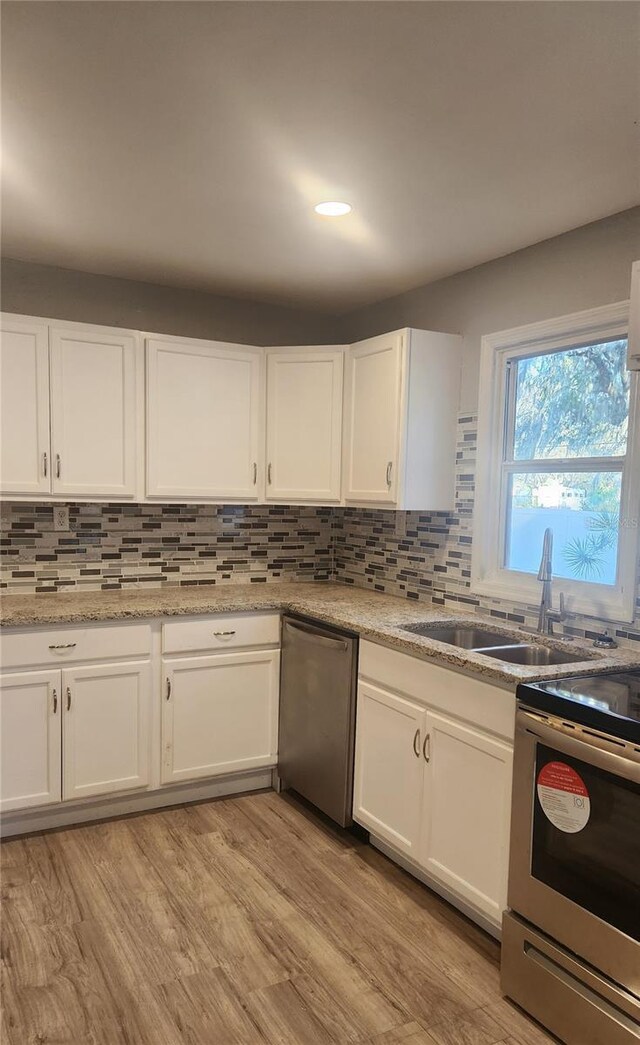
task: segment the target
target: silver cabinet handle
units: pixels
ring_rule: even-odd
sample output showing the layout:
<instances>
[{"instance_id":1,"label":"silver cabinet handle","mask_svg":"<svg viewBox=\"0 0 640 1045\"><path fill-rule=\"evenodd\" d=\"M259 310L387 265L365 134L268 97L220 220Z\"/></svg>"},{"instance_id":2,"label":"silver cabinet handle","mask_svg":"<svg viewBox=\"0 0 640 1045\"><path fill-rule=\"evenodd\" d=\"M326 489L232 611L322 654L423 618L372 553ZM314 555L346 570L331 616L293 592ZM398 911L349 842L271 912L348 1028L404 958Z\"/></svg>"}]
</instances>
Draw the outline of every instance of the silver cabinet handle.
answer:
<instances>
[{"instance_id":1,"label":"silver cabinet handle","mask_svg":"<svg viewBox=\"0 0 640 1045\"><path fill-rule=\"evenodd\" d=\"M413 743L413 749L416 756L418 759L420 756L420 729L418 728L414 734Z\"/></svg>"},{"instance_id":2,"label":"silver cabinet handle","mask_svg":"<svg viewBox=\"0 0 640 1045\"><path fill-rule=\"evenodd\" d=\"M56 478L60 479L61 475L61 459L60 454L56 454Z\"/></svg>"},{"instance_id":3,"label":"silver cabinet handle","mask_svg":"<svg viewBox=\"0 0 640 1045\"><path fill-rule=\"evenodd\" d=\"M56 644L50 644L48 648L51 650L69 649L73 648L77 645L74 641L70 643Z\"/></svg>"},{"instance_id":4,"label":"silver cabinet handle","mask_svg":"<svg viewBox=\"0 0 640 1045\"><path fill-rule=\"evenodd\" d=\"M48 455L46 451L43 454L43 476L47 478L48 470Z\"/></svg>"},{"instance_id":5,"label":"silver cabinet handle","mask_svg":"<svg viewBox=\"0 0 640 1045\"><path fill-rule=\"evenodd\" d=\"M430 760L430 733L427 733L424 740L423 747L423 757L428 764Z\"/></svg>"},{"instance_id":6,"label":"silver cabinet handle","mask_svg":"<svg viewBox=\"0 0 640 1045\"><path fill-rule=\"evenodd\" d=\"M391 479L393 463L392 461L387 462L386 475L386 484L389 489L391 486Z\"/></svg>"},{"instance_id":7,"label":"silver cabinet handle","mask_svg":"<svg viewBox=\"0 0 640 1045\"><path fill-rule=\"evenodd\" d=\"M57 691L54 687L53 692L53 714L57 714L58 699L57 695Z\"/></svg>"},{"instance_id":8,"label":"silver cabinet handle","mask_svg":"<svg viewBox=\"0 0 640 1045\"><path fill-rule=\"evenodd\" d=\"M257 481L257 462L253 462L253 484L256 485Z\"/></svg>"},{"instance_id":9,"label":"silver cabinet handle","mask_svg":"<svg viewBox=\"0 0 640 1045\"><path fill-rule=\"evenodd\" d=\"M216 631L213 633L214 637L222 637L231 636L236 634L236 630L225 630L221 631Z\"/></svg>"},{"instance_id":10,"label":"silver cabinet handle","mask_svg":"<svg viewBox=\"0 0 640 1045\"><path fill-rule=\"evenodd\" d=\"M169 701L171 696L172 688L171 679L167 677L166 683L167 689L166 696L166 700Z\"/></svg>"},{"instance_id":11,"label":"silver cabinet handle","mask_svg":"<svg viewBox=\"0 0 640 1045\"><path fill-rule=\"evenodd\" d=\"M66 692L67 701L66 706L67 711L69 711L71 707L71 691L70 687L67 687Z\"/></svg>"},{"instance_id":12,"label":"silver cabinet handle","mask_svg":"<svg viewBox=\"0 0 640 1045\"><path fill-rule=\"evenodd\" d=\"M270 486L272 483L272 466L271 462L268 463L267 472L267 481Z\"/></svg>"}]
</instances>

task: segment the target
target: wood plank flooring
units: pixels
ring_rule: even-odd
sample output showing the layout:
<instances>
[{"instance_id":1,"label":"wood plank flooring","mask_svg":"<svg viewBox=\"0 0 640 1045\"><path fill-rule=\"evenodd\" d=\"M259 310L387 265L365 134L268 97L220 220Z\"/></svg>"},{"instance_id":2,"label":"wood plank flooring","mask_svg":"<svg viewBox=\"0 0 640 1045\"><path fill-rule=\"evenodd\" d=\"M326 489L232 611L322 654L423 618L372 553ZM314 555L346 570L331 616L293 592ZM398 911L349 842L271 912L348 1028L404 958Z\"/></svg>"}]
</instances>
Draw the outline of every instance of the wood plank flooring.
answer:
<instances>
[{"instance_id":1,"label":"wood plank flooring","mask_svg":"<svg viewBox=\"0 0 640 1045\"><path fill-rule=\"evenodd\" d=\"M498 978L499 946L455 910L370 847L321 821L293 798L266 791L9 841L2 844L2 1040L5 1045L248 1045L328 1045L351 1042L366 1045L544 1045L554 1040L500 995Z\"/></svg>"}]
</instances>

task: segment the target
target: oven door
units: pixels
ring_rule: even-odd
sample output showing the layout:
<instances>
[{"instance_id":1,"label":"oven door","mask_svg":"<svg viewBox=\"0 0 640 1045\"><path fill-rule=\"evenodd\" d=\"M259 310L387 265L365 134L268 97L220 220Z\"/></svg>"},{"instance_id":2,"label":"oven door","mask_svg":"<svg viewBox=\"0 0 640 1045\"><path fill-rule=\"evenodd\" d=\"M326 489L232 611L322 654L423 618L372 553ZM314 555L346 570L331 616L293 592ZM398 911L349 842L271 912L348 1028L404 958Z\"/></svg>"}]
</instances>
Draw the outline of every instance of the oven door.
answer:
<instances>
[{"instance_id":1,"label":"oven door","mask_svg":"<svg viewBox=\"0 0 640 1045\"><path fill-rule=\"evenodd\" d=\"M519 707L516 720L508 901L511 909L640 998L640 751L632 745Z\"/></svg>"}]
</instances>

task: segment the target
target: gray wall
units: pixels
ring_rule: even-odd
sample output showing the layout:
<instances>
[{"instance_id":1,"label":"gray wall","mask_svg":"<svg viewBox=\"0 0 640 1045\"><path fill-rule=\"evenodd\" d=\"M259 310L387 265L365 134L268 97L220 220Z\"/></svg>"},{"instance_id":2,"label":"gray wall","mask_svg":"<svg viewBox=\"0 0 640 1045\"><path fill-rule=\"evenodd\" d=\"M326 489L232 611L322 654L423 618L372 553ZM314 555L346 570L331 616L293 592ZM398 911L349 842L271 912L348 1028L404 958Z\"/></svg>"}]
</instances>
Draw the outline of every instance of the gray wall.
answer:
<instances>
[{"instance_id":1,"label":"gray wall","mask_svg":"<svg viewBox=\"0 0 640 1045\"><path fill-rule=\"evenodd\" d=\"M477 406L480 346L481 337L485 334L626 299L629 294L631 262L640 258L640 206L488 263L345 315L341 319L342 340L349 342L405 326L464 334L464 356L460 408L473 413Z\"/></svg>"},{"instance_id":2,"label":"gray wall","mask_svg":"<svg viewBox=\"0 0 640 1045\"><path fill-rule=\"evenodd\" d=\"M337 340L335 320L330 316L246 300L218 296L198 291L158 285L7 259L3 259L1 267L1 302L3 311L170 334L260 345L277 344L331 343Z\"/></svg>"}]
</instances>

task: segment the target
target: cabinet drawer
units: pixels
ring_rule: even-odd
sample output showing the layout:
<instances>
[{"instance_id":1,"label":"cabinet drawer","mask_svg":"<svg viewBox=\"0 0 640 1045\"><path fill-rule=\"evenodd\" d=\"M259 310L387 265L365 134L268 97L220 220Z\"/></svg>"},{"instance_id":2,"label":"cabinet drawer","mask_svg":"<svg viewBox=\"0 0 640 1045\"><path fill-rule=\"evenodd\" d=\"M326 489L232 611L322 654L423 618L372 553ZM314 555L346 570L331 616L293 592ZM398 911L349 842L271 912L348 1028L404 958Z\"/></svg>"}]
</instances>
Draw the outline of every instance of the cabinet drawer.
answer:
<instances>
[{"instance_id":1,"label":"cabinet drawer","mask_svg":"<svg viewBox=\"0 0 640 1045\"><path fill-rule=\"evenodd\" d=\"M151 631L149 623L126 624L74 627L15 629L0 631L0 666L5 670L21 667L58 665L67 662L77 662L149 656L151 643Z\"/></svg>"},{"instance_id":2,"label":"cabinet drawer","mask_svg":"<svg viewBox=\"0 0 640 1045\"><path fill-rule=\"evenodd\" d=\"M163 653L180 653L249 647L260 647L280 644L280 615L276 613L268 614L218 615L204 618L200 617L176 621L168 621L163 624Z\"/></svg>"}]
</instances>

